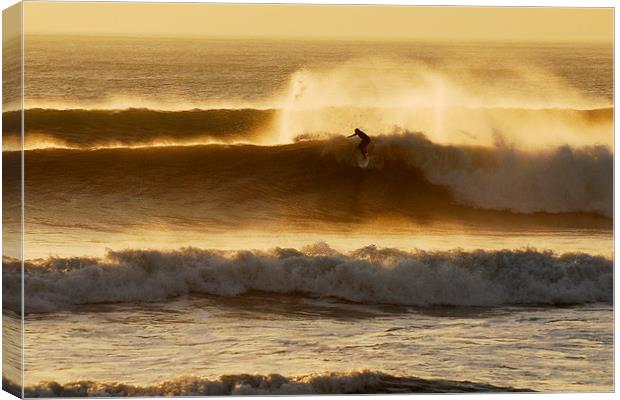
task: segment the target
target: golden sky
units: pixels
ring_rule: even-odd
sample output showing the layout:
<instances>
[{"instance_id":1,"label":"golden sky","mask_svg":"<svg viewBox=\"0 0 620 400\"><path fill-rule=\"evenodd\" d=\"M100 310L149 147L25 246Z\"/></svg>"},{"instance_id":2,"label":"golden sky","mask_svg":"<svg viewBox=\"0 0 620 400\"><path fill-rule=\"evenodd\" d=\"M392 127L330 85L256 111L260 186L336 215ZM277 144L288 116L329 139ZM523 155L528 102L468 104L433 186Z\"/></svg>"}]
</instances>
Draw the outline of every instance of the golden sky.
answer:
<instances>
[{"instance_id":1,"label":"golden sky","mask_svg":"<svg viewBox=\"0 0 620 400\"><path fill-rule=\"evenodd\" d=\"M562 42L613 42L613 10L609 8L509 8L473 7L368 6L278 5L192 4L172 3L73 3L35 2L24 4L25 33L61 34L66 33L92 34L221 37L328 38L391 40L398 39L471 40L547 41Z\"/></svg>"}]
</instances>

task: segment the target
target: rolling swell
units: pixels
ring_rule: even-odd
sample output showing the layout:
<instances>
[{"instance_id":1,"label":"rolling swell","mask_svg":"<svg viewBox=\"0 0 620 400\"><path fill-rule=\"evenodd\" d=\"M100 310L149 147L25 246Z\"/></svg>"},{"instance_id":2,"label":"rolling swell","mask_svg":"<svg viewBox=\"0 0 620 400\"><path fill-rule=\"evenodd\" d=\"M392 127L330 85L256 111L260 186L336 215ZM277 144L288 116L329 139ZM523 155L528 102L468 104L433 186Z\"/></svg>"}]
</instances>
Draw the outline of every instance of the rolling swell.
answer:
<instances>
[{"instance_id":1,"label":"rolling swell","mask_svg":"<svg viewBox=\"0 0 620 400\"><path fill-rule=\"evenodd\" d=\"M392 393L439 393L462 392L503 392L530 391L526 389L517 389L467 381L431 380L414 377L396 376L377 371L364 370L351 372L330 372L288 377L277 374L264 375L252 374L223 375L216 378L183 377L150 386L138 386L119 383L105 383L89 381L72 382L63 385L56 382L46 382L24 388L24 396L29 397L108 397L122 396L143 397L166 396L212 396L235 395L292 395L315 394L361 394ZM16 392L22 392L15 383L3 379L3 386Z\"/></svg>"},{"instance_id":2,"label":"rolling swell","mask_svg":"<svg viewBox=\"0 0 620 400\"><path fill-rule=\"evenodd\" d=\"M191 293L198 293L222 296L237 296L253 291L272 293L332 297L360 303L423 306L443 305L456 306L545 305L580 304L592 302L611 302L613 297L613 280L612 261L603 257L580 254L559 255L534 250L414 252L368 246L346 254L339 253L322 242L301 250L278 248L268 251L224 251L189 248L176 251L136 250L109 251L104 258L50 258L25 262L25 307L27 312L45 312L68 309L83 304L162 301ZM18 284L20 280L20 266L16 260L3 259L3 286ZM3 303L7 309L20 309L20 300L8 298Z\"/></svg>"},{"instance_id":3,"label":"rolling swell","mask_svg":"<svg viewBox=\"0 0 620 400\"><path fill-rule=\"evenodd\" d=\"M261 135L273 128L280 114L284 111L275 104L271 109L259 108L164 110L144 108L110 109L74 109L35 108L26 109L24 114L27 148L65 147L79 149L126 146L141 146L157 144L181 144L216 141L221 142L250 141L260 142ZM506 120L529 121L541 124L545 121L565 121L572 126L585 126L610 125L613 121L613 108L577 109L565 108L553 109L501 108L482 108L460 109L461 118L475 119L492 117L494 125ZM412 117L432 111L390 108L386 107L360 108L327 107L322 109L294 110L305 118L315 122L334 118L346 121L371 114L380 119L406 115ZM21 111L8 111L3 113L4 136L8 139L18 140L21 131ZM336 124L337 129L328 125L322 127L319 133L341 134L342 124ZM286 132L292 137L306 131L300 132Z\"/></svg>"},{"instance_id":4,"label":"rolling swell","mask_svg":"<svg viewBox=\"0 0 620 400\"><path fill-rule=\"evenodd\" d=\"M254 109L222 109L175 111L156 110L141 108L132 108L121 110L96 110L74 109L65 110L47 109L29 109L25 111L24 119L26 133L45 135L47 141L62 147L77 148L91 148L96 147L149 145L163 142L181 144L198 140L214 140L226 142L251 139L272 122L275 111ZM5 135L15 136L20 134L21 112L17 111L3 112L3 123Z\"/></svg>"}]
</instances>

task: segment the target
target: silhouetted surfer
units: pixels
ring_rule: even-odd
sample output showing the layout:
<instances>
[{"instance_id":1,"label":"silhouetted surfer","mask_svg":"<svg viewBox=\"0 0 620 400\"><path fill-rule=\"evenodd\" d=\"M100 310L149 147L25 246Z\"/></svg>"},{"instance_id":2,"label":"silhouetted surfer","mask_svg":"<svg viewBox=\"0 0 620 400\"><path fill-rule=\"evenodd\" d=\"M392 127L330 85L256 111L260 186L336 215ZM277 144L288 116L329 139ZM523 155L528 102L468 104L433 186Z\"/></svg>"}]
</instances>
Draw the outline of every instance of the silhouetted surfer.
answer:
<instances>
[{"instance_id":1,"label":"silhouetted surfer","mask_svg":"<svg viewBox=\"0 0 620 400\"><path fill-rule=\"evenodd\" d=\"M367 150L366 149L371 140L367 134L360 130L361 129L356 128L354 132L356 132L355 133L349 136L348 137L348 138L352 137L357 136L361 139L361 141L358 146L358 148L361 152L365 160L367 158L368 154Z\"/></svg>"}]
</instances>

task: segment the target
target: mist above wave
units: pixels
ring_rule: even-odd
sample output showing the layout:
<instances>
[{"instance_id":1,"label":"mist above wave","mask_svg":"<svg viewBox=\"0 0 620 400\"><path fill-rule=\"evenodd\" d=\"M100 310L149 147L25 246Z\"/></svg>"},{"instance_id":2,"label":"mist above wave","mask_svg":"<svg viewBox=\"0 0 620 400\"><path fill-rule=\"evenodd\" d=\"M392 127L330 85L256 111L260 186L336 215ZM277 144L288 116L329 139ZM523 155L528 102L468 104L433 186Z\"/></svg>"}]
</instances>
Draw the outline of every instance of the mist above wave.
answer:
<instances>
[{"instance_id":1,"label":"mist above wave","mask_svg":"<svg viewBox=\"0 0 620 400\"><path fill-rule=\"evenodd\" d=\"M578 111L613 108L609 99L584 92L554 71L527 61L509 64L497 71L480 59L465 57L447 63L431 64L420 61L370 57L350 60L333 66L303 68L293 73L281 98L280 133L277 143L285 143L298 133L329 132L347 132L359 127L371 133L388 133L396 126L406 130L424 132L432 141L447 144L492 145L498 133L511 142L528 149L561 145L610 144L612 135L611 115L604 119L590 118Z\"/></svg>"},{"instance_id":2,"label":"mist above wave","mask_svg":"<svg viewBox=\"0 0 620 400\"><path fill-rule=\"evenodd\" d=\"M104 258L51 258L25 262L25 308L27 312L44 312L70 308L82 304L140 301L160 301L192 293L201 293L224 296L237 296L252 291L332 297L362 303L381 303L423 306L440 305L463 306L482 306L547 304L552 305L611 301L613 294L612 261L603 257L580 254L559 255L527 249L523 250L486 251L408 252L371 246L348 253L339 253L325 244L321 243L300 250L279 248L267 251L222 251L188 248L175 251L140 250L109 251ZM7 288L20 284L19 263L6 259L3 264L3 286ZM19 298L8 298L3 305L10 309L19 309Z\"/></svg>"},{"instance_id":3,"label":"mist above wave","mask_svg":"<svg viewBox=\"0 0 620 400\"><path fill-rule=\"evenodd\" d=\"M218 93L197 101L192 95L158 98L131 95L119 90L106 91L106 97L89 100L58 96L26 98L25 126L26 148L55 147L81 148L191 143L249 141L254 143L287 144L300 134L343 134L361 126L372 134L386 134L396 127L411 131L422 131L434 142L446 144L493 145L498 134L511 143L529 149L562 145L578 146L599 144L612 145L613 102L603 94L607 89L600 86L600 94L584 89L582 80L569 81L555 70L528 62L509 63L498 69L476 57L461 57L448 63L431 63L405 57L381 56L347 58L337 63L299 65L282 76L281 86L273 86L258 98L245 99L223 87ZM21 112L5 113L5 126L18 132Z\"/></svg>"}]
</instances>

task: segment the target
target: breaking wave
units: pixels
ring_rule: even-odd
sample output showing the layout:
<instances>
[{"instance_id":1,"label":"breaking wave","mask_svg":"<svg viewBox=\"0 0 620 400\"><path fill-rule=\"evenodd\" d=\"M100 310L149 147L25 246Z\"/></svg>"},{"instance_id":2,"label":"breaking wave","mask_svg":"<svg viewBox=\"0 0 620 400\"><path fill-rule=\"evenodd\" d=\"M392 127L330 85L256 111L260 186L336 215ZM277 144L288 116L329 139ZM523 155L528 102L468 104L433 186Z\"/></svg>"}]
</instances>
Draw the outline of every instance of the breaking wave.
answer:
<instances>
[{"instance_id":1,"label":"breaking wave","mask_svg":"<svg viewBox=\"0 0 620 400\"><path fill-rule=\"evenodd\" d=\"M529 390L465 381L431 380L414 377L396 376L381 372L364 370L351 372L330 372L288 377L277 374L264 375L250 374L223 375L216 378L182 377L151 386L137 386L119 383L105 383L89 381L83 381L61 384L54 382L45 382L23 388L25 397L111 397L120 396L143 397L166 396L213 396L236 395L289 395L322 394L433 393L468 392L524 392ZM5 379L2 386L15 392L22 392L15 384Z\"/></svg>"},{"instance_id":2,"label":"breaking wave","mask_svg":"<svg viewBox=\"0 0 620 400\"><path fill-rule=\"evenodd\" d=\"M79 217L74 208L56 201L59 192L81 203L94 205L79 223L89 225L101 218L101 223L142 224L145 218L164 218L174 216L193 224L207 221L214 226L226 223L241 226L259 220L279 223L301 222L333 224L338 221L353 223L391 215L410 220L490 221L490 216L481 210L505 211L505 216L529 214L540 224L557 214L563 224L578 220L567 213L588 213L591 218L607 221L596 226L608 224L613 213L613 153L607 146L563 147L534 151L528 151L501 144L492 147L443 145L432 142L421 133L397 132L391 135L373 137L370 147L371 160L367 169L359 169L356 142L339 137L320 140L301 140L293 144L274 146L238 145L215 145L104 149L89 151L62 149L32 150L25 159L26 189L31 203L40 207L29 211L32 216L43 207L56 210L55 214L41 217L61 218L55 223L62 224ZM15 152L5 152L4 159L7 170L19 170L20 156ZM117 209L120 201L124 204L122 218L101 208ZM19 183L7 175L6 189L19 188Z\"/></svg>"},{"instance_id":3,"label":"breaking wave","mask_svg":"<svg viewBox=\"0 0 620 400\"><path fill-rule=\"evenodd\" d=\"M488 251L406 252L387 248L365 247L346 254L339 253L322 242L301 250L278 248L268 251L224 251L187 248L176 251L137 250L109 251L104 258L50 258L25 262L25 307L27 312L43 312L70 308L82 304L160 301L192 293L199 293L223 296L236 296L253 291L272 293L331 297L361 303L380 303L419 306L443 305L452 306L551 305L611 302L613 295L612 261L607 258L585 254L556 254L528 249L520 250ZM18 285L20 278L19 263L5 258L3 268L3 288ZM4 307L19 310L19 298L4 300Z\"/></svg>"},{"instance_id":4,"label":"breaking wave","mask_svg":"<svg viewBox=\"0 0 620 400\"><path fill-rule=\"evenodd\" d=\"M433 143L421 134L403 133L379 138L375 150L379 159L399 158L409 165L421 170L428 181L434 184L448 186L461 202L486 209L509 210L523 213L542 212L592 212L611 217L613 209L613 154L607 146L589 146L579 147L563 146L546 150L532 151L521 150L508 145L499 144L494 147L446 146Z\"/></svg>"}]
</instances>

